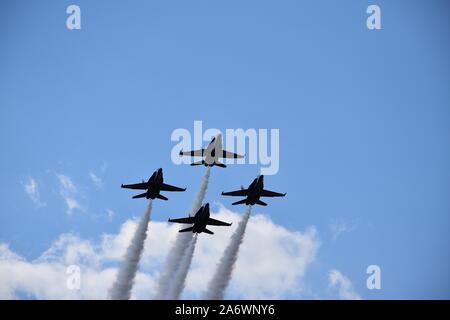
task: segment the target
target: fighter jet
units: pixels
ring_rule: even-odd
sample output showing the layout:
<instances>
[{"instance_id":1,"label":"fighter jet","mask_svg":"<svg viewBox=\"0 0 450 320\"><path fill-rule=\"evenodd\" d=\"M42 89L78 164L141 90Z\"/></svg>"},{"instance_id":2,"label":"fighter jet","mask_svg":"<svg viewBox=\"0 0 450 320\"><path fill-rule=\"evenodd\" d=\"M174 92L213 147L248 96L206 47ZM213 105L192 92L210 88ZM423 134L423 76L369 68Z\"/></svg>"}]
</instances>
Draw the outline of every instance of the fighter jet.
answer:
<instances>
[{"instance_id":1,"label":"fighter jet","mask_svg":"<svg viewBox=\"0 0 450 320\"><path fill-rule=\"evenodd\" d=\"M184 156L199 157L206 157L202 160L197 162L191 163L191 166L203 165L212 167L214 165L225 168L227 166L220 162L218 158L242 158L245 156L226 151L222 149L222 135L220 134L215 137L211 141L206 149L203 148L198 150L190 151L185 151L181 150L179 154Z\"/></svg>"},{"instance_id":2,"label":"fighter jet","mask_svg":"<svg viewBox=\"0 0 450 320\"><path fill-rule=\"evenodd\" d=\"M194 233L200 233L204 232L210 234L215 234L206 228L207 225L222 226L231 226L231 223L224 222L211 218L210 219L210 214L209 203L207 203L201 207L195 215L195 216L183 218L173 219L168 219L169 222L181 223L190 224L194 225L185 229L179 230L179 232L188 232L192 231Z\"/></svg>"},{"instance_id":3,"label":"fighter jet","mask_svg":"<svg viewBox=\"0 0 450 320\"><path fill-rule=\"evenodd\" d=\"M160 168L154 172L147 182L143 181L142 183L133 184L121 185L122 188L146 190L144 193L136 195L132 197L133 199L140 198L153 199L157 198L163 200L168 200L168 198L160 194L160 191L185 191L187 188L180 188L175 186L169 185L164 183L163 174L162 168Z\"/></svg>"},{"instance_id":4,"label":"fighter jet","mask_svg":"<svg viewBox=\"0 0 450 320\"><path fill-rule=\"evenodd\" d=\"M264 176L260 175L251 183L247 189L241 187L241 190L228 192L222 192L222 195L231 196L245 196L246 198L242 200L232 203L232 205L244 204L249 205L253 205L258 204L264 206L268 204L260 200L260 197L284 197L286 194L279 193L267 190L264 189Z\"/></svg>"}]
</instances>

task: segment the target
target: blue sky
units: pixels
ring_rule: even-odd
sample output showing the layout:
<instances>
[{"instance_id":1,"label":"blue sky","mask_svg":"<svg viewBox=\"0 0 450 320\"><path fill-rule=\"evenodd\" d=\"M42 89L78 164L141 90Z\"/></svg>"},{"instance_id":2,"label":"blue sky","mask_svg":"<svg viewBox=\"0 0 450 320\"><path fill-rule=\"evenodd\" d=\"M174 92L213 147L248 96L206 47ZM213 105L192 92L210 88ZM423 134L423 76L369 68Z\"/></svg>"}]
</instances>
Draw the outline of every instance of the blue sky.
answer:
<instances>
[{"instance_id":1,"label":"blue sky","mask_svg":"<svg viewBox=\"0 0 450 320\"><path fill-rule=\"evenodd\" d=\"M268 189L289 193L286 198L270 200L270 205L257 211L269 215L273 222L295 232L314 226L318 230L321 246L303 281L317 297L327 297L327 273L331 268L343 272L362 298L450 298L449 203L450 179L450 125L449 4L444 1L375 1L382 9L382 30L370 31L366 27L368 1L94 1L3 1L0 5L0 180L0 242L30 261L40 256L62 233L72 233L94 241L105 233L116 233L126 220L143 212L145 202L129 199L133 193L120 189L120 184L147 179L156 168L163 167L167 183L189 187L184 194L168 194L170 201L154 203L153 220L186 215L205 168L173 165L170 158L172 131L178 128L193 130L193 120L202 120L204 128L280 128L280 169L277 175L265 177ZM231 200L220 196L220 192L248 185L259 172L259 165L233 165L225 169L213 168L206 201L222 203L231 210ZM76 186L73 195L82 207L68 214L57 175L67 175ZM82 8L82 30L67 30L65 8L73 2ZM382 269L382 290L367 290L365 268L374 263ZM40 206L29 198L24 187L31 177L39 184ZM333 238L332 225L341 224L347 231ZM98 189L89 176L90 171L102 179L102 187ZM107 209L116 213L110 220Z\"/></svg>"}]
</instances>

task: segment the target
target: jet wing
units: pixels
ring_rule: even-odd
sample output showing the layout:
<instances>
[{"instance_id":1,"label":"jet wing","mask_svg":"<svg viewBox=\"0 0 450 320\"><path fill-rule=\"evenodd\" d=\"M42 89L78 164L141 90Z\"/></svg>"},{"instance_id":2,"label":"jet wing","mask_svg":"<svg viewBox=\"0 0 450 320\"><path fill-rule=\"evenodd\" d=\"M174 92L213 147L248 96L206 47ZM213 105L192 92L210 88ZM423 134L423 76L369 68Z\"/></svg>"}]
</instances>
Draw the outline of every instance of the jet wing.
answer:
<instances>
[{"instance_id":1,"label":"jet wing","mask_svg":"<svg viewBox=\"0 0 450 320\"><path fill-rule=\"evenodd\" d=\"M286 193L282 194L284 193L279 193L267 190L262 190L261 195L261 196L266 197L282 197L286 195Z\"/></svg>"},{"instance_id":2,"label":"jet wing","mask_svg":"<svg viewBox=\"0 0 450 320\"><path fill-rule=\"evenodd\" d=\"M135 189L145 190L148 189L148 183L144 182L143 183L131 184L126 185L122 184L121 186L122 188Z\"/></svg>"},{"instance_id":3,"label":"jet wing","mask_svg":"<svg viewBox=\"0 0 450 320\"><path fill-rule=\"evenodd\" d=\"M241 155L227 151L223 150L222 158L245 158L243 157L245 156Z\"/></svg>"},{"instance_id":4,"label":"jet wing","mask_svg":"<svg viewBox=\"0 0 450 320\"><path fill-rule=\"evenodd\" d=\"M247 196L248 192L248 189L242 189L240 190L228 192L222 192L222 195L229 196Z\"/></svg>"},{"instance_id":5,"label":"jet wing","mask_svg":"<svg viewBox=\"0 0 450 320\"><path fill-rule=\"evenodd\" d=\"M207 225L224 226L231 226L231 223L228 223L221 221L211 218L208 218Z\"/></svg>"},{"instance_id":6,"label":"jet wing","mask_svg":"<svg viewBox=\"0 0 450 320\"><path fill-rule=\"evenodd\" d=\"M187 189L185 188L181 188L174 186L163 183L161 186L161 191L184 191Z\"/></svg>"},{"instance_id":7,"label":"jet wing","mask_svg":"<svg viewBox=\"0 0 450 320\"><path fill-rule=\"evenodd\" d=\"M211 234L215 234L213 232L205 228L204 228L202 232L203 232L213 235Z\"/></svg>"},{"instance_id":8,"label":"jet wing","mask_svg":"<svg viewBox=\"0 0 450 320\"><path fill-rule=\"evenodd\" d=\"M202 147L202 149L190 151L185 151L181 150L179 154L179 155L190 156L196 156L200 157L204 155L204 150Z\"/></svg>"},{"instance_id":9,"label":"jet wing","mask_svg":"<svg viewBox=\"0 0 450 320\"><path fill-rule=\"evenodd\" d=\"M189 224L193 224L195 222L195 218L193 217L185 217L187 218L170 219L168 219L169 222L182 223Z\"/></svg>"}]
</instances>

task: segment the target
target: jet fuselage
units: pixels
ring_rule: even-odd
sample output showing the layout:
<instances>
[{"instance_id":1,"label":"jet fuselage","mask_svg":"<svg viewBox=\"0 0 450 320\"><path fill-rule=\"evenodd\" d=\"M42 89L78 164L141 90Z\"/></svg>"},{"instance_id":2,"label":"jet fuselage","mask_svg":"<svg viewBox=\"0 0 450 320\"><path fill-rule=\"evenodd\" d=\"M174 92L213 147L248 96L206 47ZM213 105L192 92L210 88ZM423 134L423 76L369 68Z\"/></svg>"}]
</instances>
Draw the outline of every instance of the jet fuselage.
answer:
<instances>
[{"instance_id":1,"label":"jet fuselage","mask_svg":"<svg viewBox=\"0 0 450 320\"><path fill-rule=\"evenodd\" d=\"M210 216L209 202L208 204L205 204L202 210L198 212L195 216L195 220L192 231L194 233L200 233L204 231L207 225L208 220Z\"/></svg>"},{"instance_id":2,"label":"jet fuselage","mask_svg":"<svg viewBox=\"0 0 450 320\"><path fill-rule=\"evenodd\" d=\"M248 195L245 204L248 205L255 205L256 203L260 198L262 191L264 188L264 177L265 176L261 175L254 179L254 181L249 185L248 190Z\"/></svg>"},{"instance_id":3,"label":"jet fuselage","mask_svg":"<svg viewBox=\"0 0 450 320\"><path fill-rule=\"evenodd\" d=\"M219 163L219 157L222 153L222 138L220 134L219 135L213 138L213 139L208 146L205 151L205 156L204 165L207 166L213 166L217 164L215 163Z\"/></svg>"},{"instance_id":4,"label":"jet fuselage","mask_svg":"<svg viewBox=\"0 0 450 320\"><path fill-rule=\"evenodd\" d=\"M155 199L158 194L160 193L162 184L163 184L163 175L162 168L160 168L152 174L148 181L148 186L149 186L146 193L146 198L149 199Z\"/></svg>"}]
</instances>

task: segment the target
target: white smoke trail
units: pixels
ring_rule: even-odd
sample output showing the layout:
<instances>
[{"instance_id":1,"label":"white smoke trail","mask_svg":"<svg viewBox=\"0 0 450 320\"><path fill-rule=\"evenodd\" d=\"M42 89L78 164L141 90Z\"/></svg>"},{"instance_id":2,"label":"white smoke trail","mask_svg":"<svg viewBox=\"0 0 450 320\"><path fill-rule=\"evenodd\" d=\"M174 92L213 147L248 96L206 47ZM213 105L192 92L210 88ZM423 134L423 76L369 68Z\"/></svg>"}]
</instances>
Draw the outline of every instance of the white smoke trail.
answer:
<instances>
[{"instance_id":1,"label":"white smoke trail","mask_svg":"<svg viewBox=\"0 0 450 320\"><path fill-rule=\"evenodd\" d=\"M211 167L208 167L202 179L199 190L198 191L191 208L190 215L190 216L195 215L195 213L199 210L203 203L204 197L205 197L209 181Z\"/></svg>"},{"instance_id":2,"label":"white smoke trail","mask_svg":"<svg viewBox=\"0 0 450 320\"><path fill-rule=\"evenodd\" d=\"M177 237L174 244L168 254L163 271L158 280L158 288L156 298L161 300L169 298L170 291L174 280L173 276L177 273L181 260L189 245L193 236L192 232L187 232L185 233L178 233ZM202 180L197 194L193 202L189 215L192 216L199 210L202 205L208 185L210 174L210 167L208 167Z\"/></svg>"},{"instance_id":3,"label":"white smoke trail","mask_svg":"<svg viewBox=\"0 0 450 320\"><path fill-rule=\"evenodd\" d=\"M144 248L144 244L147 234L147 230L152 208L152 200L150 200L142 218L141 218L131 242L127 250L122 264L118 272L117 277L109 293L110 299L117 300L126 300L130 299L132 287L134 283L134 279L136 275L140 258Z\"/></svg>"},{"instance_id":4,"label":"white smoke trail","mask_svg":"<svg viewBox=\"0 0 450 320\"><path fill-rule=\"evenodd\" d=\"M157 293L155 298L160 300L169 299L168 295L170 290L174 275L177 271L178 265L192 238L193 233L189 232L184 233L178 233L177 237L174 244L168 254L165 264L164 268L158 280L158 286Z\"/></svg>"},{"instance_id":5,"label":"white smoke trail","mask_svg":"<svg viewBox=\"0 0 450 320\"><path fill-rule=\"evenodd\" d=\"M197 240L197 235L194 235L191 240L187 249L183 256L179 267L173 279L170 290L169 289L168 299L175 300L179 299L184 288L186 279L192 260Z\"/></svg>"},{"instance_id":6,"label":"white smoke trail","mask_svg":"<svg viewBox=\"0 0 450 320\"><path fill-rule=\"evenodd\" d=\"M232 272L238 256L239 248L243 240L246 228L251 212L251 206L248 206L246 211L236 230L232 236L231 240L218 264L214 275L209 284L205 295L205 299L210 300L222 300L224 297L226 289L231 279Z\"/></svg>"}]
</instances>

